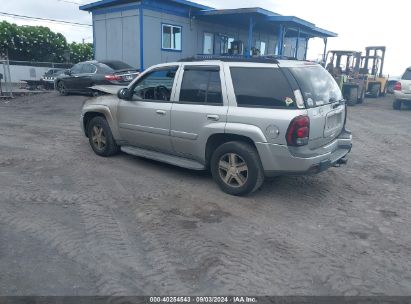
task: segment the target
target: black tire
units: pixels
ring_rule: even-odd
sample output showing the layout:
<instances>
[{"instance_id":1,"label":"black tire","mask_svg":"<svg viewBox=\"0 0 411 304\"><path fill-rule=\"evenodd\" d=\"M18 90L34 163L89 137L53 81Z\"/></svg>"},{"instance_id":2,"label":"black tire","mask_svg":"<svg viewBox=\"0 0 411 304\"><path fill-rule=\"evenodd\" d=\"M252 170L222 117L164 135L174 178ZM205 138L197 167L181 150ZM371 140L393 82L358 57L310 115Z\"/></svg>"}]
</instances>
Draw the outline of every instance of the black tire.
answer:
<instances>
[{"instance_id":1,"label":"black tire","mask_svg":"<svg viewBox=\"0 0 411 304\"><path fill-rule=\"evenodd\" d=\"M394 100L393 105L393 109L396 110L401 110L402 105L402 101L400 100Z\"/></svg>"},{"instance_id":2,"label":"black tire","mask_svg":"<svg viewBox=\"0 0 411 304\"><path fill-rule=\"evenodd\" d=\"M365 90L363 89L361 96L358 98L358 104L362 104L364 102L366 94Z\"/></svg>"},{"instance_id":3,"label":"black tire","mask_svg":"<svg viewBox=\"0 0 411 304\"><path fill-rule=\"evenodd\" d=\"M376 84L372 86L371 91L371 96L374 98L379 98L380 96L381 85L380 84Z\"/></svg>"},{"instance_id":4,"label":"black tire","mask_svg":"<svg viewBox=\"0 0 411 304\"><path fill-rule=\"evenodd\" d=\"M380 96L384 97L387 95L388 87L387 89L387 84L386 84L383 91Z\"/></svg>"},{"instance_id":5,"label":"black tire","mask_svg":"<svg viewBox=\"0 0 411 304\"><path fill-rule=\"evenodd\" d=\"M248 143L233 141L222 145L216 149L212 156L211 163L211 172L214 180L225 193L236 196L243 196L254 192L260 188L264 181L264 173L259 155L256 149ZM235 154L234 161L231 161L231 156ZM228 177L228 182L224 181L224 177ZM246 165L247 171L240 169L245 167ZM239 178L243 183L242 185L238 182ZM224 164L225 169L221 168L221 164Z\"/></svg>"},{"instance_id":6,"label":"black tire","mask_svg":"<svg viewBox=\"0 0 411 304\"><path fill-rule=\"evenodd\" d=\"M358 87L351 87L349 90L349 94L347 104L350 106L355 106L358 102Z\"/></svg>"},{"instance_id":7,"label":"black tire","mask_svg":"<svg viewBox=\"0 0 411 304\"><path fill-rule=\"evenodd\" d=\"M57 89L61 96L67 96L68 94L67 89L63 81L59 81L57 84Z\"/></svg>"},{"instance_id":8,"label":"black tire","mask_svg":"<svg viewBox=\"0 0 411 304\"><path fill-rule=\"evenodd\" d=\"M109 157L114 155L119 152L120 148L116 143L114 139L110 128L108 123L105 118L99 116L92 119L88 124L87 129L87 133L89 138L89 142L94 152L98 155L104 157Z\"/></svg>"}]
</instances>

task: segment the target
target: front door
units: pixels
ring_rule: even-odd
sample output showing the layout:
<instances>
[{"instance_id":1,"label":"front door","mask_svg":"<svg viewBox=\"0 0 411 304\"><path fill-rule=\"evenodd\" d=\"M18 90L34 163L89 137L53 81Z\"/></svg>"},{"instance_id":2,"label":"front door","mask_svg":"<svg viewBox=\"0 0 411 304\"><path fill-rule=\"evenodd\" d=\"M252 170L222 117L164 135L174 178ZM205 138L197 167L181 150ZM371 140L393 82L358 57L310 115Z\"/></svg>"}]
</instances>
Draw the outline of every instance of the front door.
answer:
<instances>
[{"instance_id":1,"label":"front door","mask_svg":"<svg viewBox=\"0 0 411 304\"><path fill-rule=\"evenodd\" d=\"M68 90L76 90L76 88L78 84L79 77L81 76L83 67L86 64L82 63L80 63L75 65L71 68L69 77L64 78L64 82Z\"/></svg>"},{"instance_id":2,"label":"front door","mask_svg":"<svg viewBox=\"0 0 411 304\"><path fill-rule=\"evenodd\" d=\"M221 132L223 134L227 119L228 103L225 92L225 83L221 81L224 73L220 70L220 66L204 66L192 64L184 66L184 73L180 73L179 82L176 97L176 101L173 105L171 119L171 134L172 142L175 153L182 156L200 161L204 161L205 147L208 138L211 134Z\"/></svg>"},{"instance_id":3,"label":"front door","mask_svg":"<svg viewBox=\"0 0 411 304\"><path fill-rule=\"evenodd\" d=\"M122 100L119 105L118 112L119 129L122 138L129 142L130 145L165 153L172 152L170 136L170 126L171 118L170 114L172 105L172 97L174 93L174 81L178 66L172 66L153 70L144 75L131 86L132 96L131 100Z\"/></svg>"}]
</instances>

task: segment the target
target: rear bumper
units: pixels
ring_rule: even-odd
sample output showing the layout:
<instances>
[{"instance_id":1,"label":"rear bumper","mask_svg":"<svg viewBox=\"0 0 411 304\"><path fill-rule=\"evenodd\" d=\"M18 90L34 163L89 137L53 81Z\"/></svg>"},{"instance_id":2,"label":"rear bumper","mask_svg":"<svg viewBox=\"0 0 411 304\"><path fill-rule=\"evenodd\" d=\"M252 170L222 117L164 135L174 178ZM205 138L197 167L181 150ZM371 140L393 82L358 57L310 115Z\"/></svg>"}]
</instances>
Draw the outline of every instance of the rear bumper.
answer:
<instances>
[{"instance_id":1,"label":"rear bumper","mask_svg":"<svg viewBox=\"0 0 411 304\"><path fill-rule=\"evenodd\" d=\"M297 153L290 150L287 146L264 143L258 143L256 144L266 176L313 174L316 174L324 171L333 166L338 166L347 162L346 156L352 150L352 137L351 132L345 131L336 139L327 145L312 151L309 156L300 155Z\"/></svg>"},{"instance_id":2,"label":"rear bumper","mask_svg":"<svg viewBox=\"0 0 411 304\"><path fill-rule=\"evenodd\" d=\"M409 94L404 93L399 91L394 91L395 98L399 100L406 100L411 101L411 93Z\"/></svg>"}]
</instances>

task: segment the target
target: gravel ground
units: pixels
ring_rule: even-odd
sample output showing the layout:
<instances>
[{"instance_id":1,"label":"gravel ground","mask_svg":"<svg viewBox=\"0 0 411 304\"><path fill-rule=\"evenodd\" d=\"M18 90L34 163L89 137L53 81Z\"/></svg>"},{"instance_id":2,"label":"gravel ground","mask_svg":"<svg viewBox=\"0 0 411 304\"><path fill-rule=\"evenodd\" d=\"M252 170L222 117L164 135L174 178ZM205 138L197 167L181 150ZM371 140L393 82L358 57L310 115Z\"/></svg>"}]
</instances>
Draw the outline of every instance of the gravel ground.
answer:
<instances>
[{"instance_id":1,"label":"gravel ground","mask_svg":"<svg viewBox=\"0 0 411 304\"><path fill-rule=\"evenodd\" d=\"M367 99L364 105L350 108L349 127L354 133L354 146L348 166L332 169L315 177L281 177L267 181L261 191L248 198L237 198L226 195L219 190L208 173L198 173L123 154L109 159L100 158L93 153L79 127L79 112L86 97L77 96L61 97L51 93L17 99L7 104L0 103L0 295L147 295L154 294L199 295L243 294L260 295L411 295L411 131L411 110L392 111L391 97L377 100Z\"/></svg>"}]
</instances>

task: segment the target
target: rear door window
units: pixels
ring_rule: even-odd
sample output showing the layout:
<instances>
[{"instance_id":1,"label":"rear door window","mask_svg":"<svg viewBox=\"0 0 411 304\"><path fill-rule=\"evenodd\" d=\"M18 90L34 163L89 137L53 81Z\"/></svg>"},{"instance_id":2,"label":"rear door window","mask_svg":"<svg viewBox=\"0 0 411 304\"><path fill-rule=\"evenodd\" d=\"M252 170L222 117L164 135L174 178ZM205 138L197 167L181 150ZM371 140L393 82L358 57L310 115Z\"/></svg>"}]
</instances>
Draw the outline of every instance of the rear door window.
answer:
<instances>
[{"instance_id":1,"label":"rear door window","mask_svg":"<svg viewBox=\"0 0 411 304\"><path fill-rule=\"evenodd\" d=\"M123 62L119 61L107 61L102 63L104 64L110 68L114 70L133 70L133 68L129 65Z\"/></svg>"},{"instance_id":2,"label":"rear door window","mask_svg":"<svg viewBox=\"0 0 411 304\"><path fill-rule=\"evenodd\" d=\"M312 65L314 66L296 67L289 68L289 69L297 81L304 99L308 107L311 108L321 106L343 100L343 97L341 91L338 85L330 73L320 66L318 65Z\"/></svg>"},{"instance_id":3,"label":"rear door window","mask_svg":"<svg viewBox=\"0 0 411 304\"><path fill-rule=\"evenodd\" d=\"M219 68L212 69L191 67L189 68L186 67L184 74L180 92L180 102L183 103L206 104L215 105L222 105L223 103L221 81Z\"/></svg>"},{"instance_id":4,"label":"rear door window","mask_svg":"<svg viewBox=\"0 0 411 304\"><path fill-rule=\"evenodd\" d=\"M402 80L411 80L411 70L407 70L404 74L402 78Z\"/></svg>"},{"instance_id":5,"label":"rear door window","mask_svg":"<svg viewBox=\"0 0 411 304\"><path fill-rule=\"evenodd\" d=\"M237 106L242 107L280 108L295 108L297 107L293 91L289 83L282 72L279 68L259 68L231 67L230 69L235 93L237 101Z\"/></svg>"}]
</instances>

